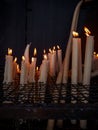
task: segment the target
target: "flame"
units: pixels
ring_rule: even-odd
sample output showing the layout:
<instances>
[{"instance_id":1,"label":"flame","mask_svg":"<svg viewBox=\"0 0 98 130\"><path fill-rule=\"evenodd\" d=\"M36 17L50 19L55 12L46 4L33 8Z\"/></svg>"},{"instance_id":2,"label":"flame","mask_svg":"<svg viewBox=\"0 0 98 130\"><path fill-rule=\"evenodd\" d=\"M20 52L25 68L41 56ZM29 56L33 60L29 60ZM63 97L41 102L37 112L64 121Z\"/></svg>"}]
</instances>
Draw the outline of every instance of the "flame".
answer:
<instances>
[{"instance_id":1,"label":"flame","mask_svg":"<svg viewBox=\"0 0 98 130\"><path fill-rule=\"evenodd\" d=\"M86 27L84 27L84 29L86 36L89 36L91 34L90 30Z\"/></svg>"},{"instance_id":2,"label":"flame","mask_svg":"<svg viewBox=\"0 0 98 130\"><path fill-rule=\"evenodd\" d=\"M32 57L31 61L34 62L34 57Z\"/></svg>"},{"instance_id":3,"label":"flame","mask_svg":"<svg viewBox=\"0 0 98 130\"><path fill-rule=\"evenodd\" d=\"M96 55L96 52L92 53L95 55Z\"/></svg>"},{"instance_id":4,"label":"flame","mask_svg":"<svg viewBox=\"0 0 98 130\"><path fill-rule=\"evenodd\" d=\"M47 55L45 53L44 58L44 60L47 60Z\"/></svg>"},{"instance_id":5,"label":"flame","mask_svg":"<svg viewBox=\"0 0 98 130\"><path fill-rule=\"evenodd\" d=\"M52 53L52 51L50 47L49 49L49 53Z\"/></svg>"},{"instance_id":6,"label":"flame","mask_svg":"<svg viewBox=\"0 0 98 130\"><path fill-rule=\"evenodd\" d=\"M17 73L20 73L19 65L17 63Z\"/></svg>"},{"instance_id":7,"label":"flame","mask_svg":"<svg viewBox=\"0 0 98 130\"><path fill-rule=\"evenodd\" d=\"M77 32L73 31L73 33L72 33L74 37L78 37L79 35Z\"/></svg>"},{"instance_id":8,"label":"flame","mask_svg":"<svg viewBox=\"0 0 98 130\"><path fill-rule=\"evenodd\" d=\"M98 54L96 54L97 59L98 58Z\"/></svg>"},{"instance_id":9,"label":"flame","mask_svg":"<svg viewBox=\"0 0 98 130\"><path fill-rule=\"evenodd\" d=\"M58 51L60 48L58 44L57 47Z\"/></svg>"},{"instance_id":10,"label":"flame","mask_svg":"<svg viewBox=\"0 0 98 130\"><path fill-rule=\"evenodd\" d=\"M43 51L44 55L46 52L45 48Z\"/></svg>"},{"instance_id":11,"label":"flame","mask_svg":"<svg viewBox=\"0 0 98 130\"><path fill-rule=\"evenodd\" d=\"M18 61L17 60L17 57L15 57L14 62Z\"/></svg>"},{"instance_id":12,"label":"flame","mask_svg":"<svg viewBox=\"0 0 98 130\"><path fill-rule=\"evenodd\" d=\"M12 49L8 48L8 55L12 55Z\"/></svg>"},{"instance_id":13,"label":"flame","mask_svg":"<svg viewBox=\"0 0 98 130\"><path fill-rule=\"evenodd\" d=\"M23 55L22 57L22 61L25 61L25 57Z\"/></svg>"},{"instance_id":14,"label":"flame","mask_svg":"<svg viewBox=\"0 0 98 130\"><path fill-rule=\"evenodd\" d=\"M38 71L39 67L38 69L38 65L36 68L36 71Z\"/></svg>"},{"instance_id":15,"label":"flame","mask_svg":"<svg viewBox=\"0 0 98 130\"><path fill-rule=\"evenodd\" d=\"M54 52L56 48L55 47L54 45L53 48Z\"/></svg>"},{"instance_id":16,"label":"flame","mask_svg":"<svg viewBox=\"0 0 98 130\"><path fill-rule=\"evenodd\" d=\"M34 56L38 55L37 54L37 50L38 49L34 48Z\"/></svg>"}]
</instances>

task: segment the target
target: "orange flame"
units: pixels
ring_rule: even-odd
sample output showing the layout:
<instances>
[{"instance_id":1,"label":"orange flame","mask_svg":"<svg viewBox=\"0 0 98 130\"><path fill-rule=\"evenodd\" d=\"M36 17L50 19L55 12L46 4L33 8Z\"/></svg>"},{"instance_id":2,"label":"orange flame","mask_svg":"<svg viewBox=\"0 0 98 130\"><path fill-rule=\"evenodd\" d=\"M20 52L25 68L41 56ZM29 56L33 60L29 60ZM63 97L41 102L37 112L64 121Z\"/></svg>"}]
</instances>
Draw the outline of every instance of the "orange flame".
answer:
<instances>
[{"instance_id":1,"label":"orange flame","mask_svg":"<svg viewBox=\"0 0 98 130\"><path fill-rule=\"evenodd\" d=\"M58 44L57 47L58 51L60 48Z\"/></svg>"},{"instance_id":2,"label":"orange flame","mask_svg":"<svg viewBox=\"0 0 98 130\"><path fill-rule=\"evenodd\" d=\"M34 62L34 57L32 57L31 61Z\"/></svg>"},{"instance_id":3,"label":"orange flame","mask_svg":"<svg viewBox=\"0 0 98 130\"><path fill-rule=\"evenodd\" d=\"M84 27L84 29L86 36L89 36L91 34L90 30L86 27Z\"/></svg>"},{"instance_id":4,"label":"orange flame","mask_svg":"<svg viewBox=\"0 0 98 130\"><path fill-rule=\"evenodd\" d=\"M44 58L44 60L47 60L47 55L45 53Z\"/></svg>"},{"instance_id":5,"label":"orange flame","mask_svg":"<svg viewBox=\"0 0 98 130\"><path fill-rule=\"evenodd\" d=\"M25 57L23 55L22 57L22 61L25 61Z\"/></svg>"},{"instance_id":6,"label":"orange flame","mask_svg":"<svg viewBox=\"0 0 98 130\"><path fill-rule=\"evenodd\" d=\"M73 31L72 35L73 33L73 37L78 37L79 35L77 32Z\"/></svg>"},{"instance_id":7,"label":"orange flame","mask_svg":"<svg viewBox=\"0 0 98 130\"><path fill-rule=\"evenodd\" d=\"M34 48L34 56L38 55L37 54L37 50L38 49Z\"/></svg>"},{"instance_id":8,"label":"orange flame","mask_svg":"<svg viewBox=\"0 0 98 130\"><path fill-rule=\"evenodd\" d=\"M12 49L8 48L8 55L12 55Z\"/></svg>"},{"instance_id":9,"label":"orange flame","mask_svg":"<svg viewBox=\"0 0 98 130\"><path fill-rule=\"evenodd\" d=\"M17 57L15 57L14 62L18 61L17 60Z\"/></svg>"},{"instance_id":10,"label":"orange flame","mask_svg":"<svg viewBox=\"0 0 98 130\"><path fill-rule=\"evenodd\" d=\"M52 51L50 47L49 49L49 53L52 53Z\"/></svg>"}]
</instances>

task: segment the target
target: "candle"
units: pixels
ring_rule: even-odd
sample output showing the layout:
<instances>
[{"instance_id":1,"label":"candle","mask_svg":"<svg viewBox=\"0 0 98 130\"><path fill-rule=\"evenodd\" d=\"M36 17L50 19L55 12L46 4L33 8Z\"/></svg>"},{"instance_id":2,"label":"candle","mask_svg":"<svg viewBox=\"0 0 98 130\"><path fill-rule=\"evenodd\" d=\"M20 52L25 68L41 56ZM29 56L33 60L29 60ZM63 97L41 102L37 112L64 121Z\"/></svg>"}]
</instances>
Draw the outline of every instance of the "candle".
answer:
<instances>
[{"instance_id":1,"label":"candle","mask_svg":"<svg viewBox=\"0 0 98 130\"><path fill-rule=\"evenodd\" d=\"M86 46L85 55L84 66L84 70L83 81L83 85L89 85L90 83L91 74L92 64L93 55L94 45L94 36L89 35L90 33L90 32L85 26L84 30L85 29L87 37L86 38Z\"/></svg>"},{"instance_id":2,"label":"candle","mask_svg":"<svg viewBox=\"0 0 98 130\"><path fill-rule=\"evenodd\" d=\"M16 60L17 62L17 58L16 56L13 62L13 79L15 80L17 72L17 65Z\"/></svg>"},{"instance_id":3,"label":"candle","mask_svg":"<svg viewBox=\"0 0 98 130\"><path fill-rule=\"evenodd\" d=\"M54 46L51 54L50 65L50 72L49 72L51 77L54 77L56 73L56 57L57 59L56 54L55 46Z\"/></svg>"},{"instance_id":4,"label":"candle","mask_svg":"<svg viewBox=\"0 0 98 130\"><path fill-rule=\"evenodd\" d=\"M21 67L20 82L21 85L27 84L27 78L28 80L27 73L27 63L25 62L25 58L26 57L22 56Z\"/></svg>"},{"instance_id":5,"label":"candle","mask_svg":"<svg viewBox=\"0 0 98 130\"><path fill-rule=\"evenodd\" d=\"M97 55L95 51L93 54L93 59L92 66L92 70L93 72L97 70L98 70L98 53Z\"/></svg>"},{"instance_id":6,"label":"candle","mask_svg":"<svg viewBox=\"0 0 98 130\"><path fill-rule=\"evenodd\" d=\"M5 60L6 58L5 63L4 77L4 81L2 82L7 83L11 83L13 80L13 62L12 49L8 48L8 55L6 55Z\"/></svg>"},{"instance_id":7,"label":"candle","mask_svg":"<svg viewBox=\"0 0 98 130\"><path fill-rule=\"evenodd\" d=\"M48 74L49 68L49 62L47 58L47 54L46 56L45 52L44 50L44 57L43 55L44 58L40 67L40 71L39 82L41 82L46 83L47 81Z\"/></svg>"},{"instance_id":8,"label":"candle","mask_svg":"<svg viewBox=\"0 0 98 130\"><path fill-rule=\"evenodd\" d=\"M27 44L27 45L24 52L25 62L29 63L29 53L30 45L32 44Z\"/></svg>"},{"instance_id":9,"label":"candle","mask_svg":"<svg viewBox=\"0 0 98 130\"><path fill-rule=\"evenodd\" d=\"M36 59L37 51L35 47L34 50L34 57L32 57L30 66L29 71L29 83L31 83L35 82L35 72L37 57Z\"/></svg>"},{"instance_id":10,"label":"candle","mask_svg":"<svg viewBox=\"0 0 98 130\"><path fill-rule=\"evenodd\" d=\"M72 84L77 85L78 81L78 60L79 48L79 44L78 46L79 42L78 33L73 31L73 36L74 36L72 40L72 68L71 81ZM71 101L72 103L76 103L77 101L77 88L74 88L76 87L72 85L71 89L71 93L75 98L76 96L76 101L72 96ZM72 124L76 124L76 120L71 120Z\"/></svg>"},{"instance_id":11,"label":"candle","mask_svg":"<svg viewBox=\"0 0 98 130\"><path fill-rule=\"evenodd\" d=\"M57 52L58 64L58 73L62 68L62 51L58 45L57 46L57 50L58 48Z\"/></svg>"},{"instance_id":12,"label":"candle","mask_svg":"<svg viewBox=\"0 0 98 130\"><path fill-rule=\"evenodd\" d=\"M83 85L87 85L87 90L83 89L82 91L84 92L82 92L83 96L85 96L87 99L89 95L89 90L88 85L90 85L91 74L92 66L93 53L94 49L94 36L89 35L92 33L85 27L84 26L85 33L86 31L86 37L87 35L86 40L86 47L85 52L84 67L83 81ZM80 120L80 127L84 129L86 129L87 125L87 120ZM85 103L89 102L87 100L86 101L84 97L80 98L82 99L81 102Z\"/></svg>"}]
</instances>

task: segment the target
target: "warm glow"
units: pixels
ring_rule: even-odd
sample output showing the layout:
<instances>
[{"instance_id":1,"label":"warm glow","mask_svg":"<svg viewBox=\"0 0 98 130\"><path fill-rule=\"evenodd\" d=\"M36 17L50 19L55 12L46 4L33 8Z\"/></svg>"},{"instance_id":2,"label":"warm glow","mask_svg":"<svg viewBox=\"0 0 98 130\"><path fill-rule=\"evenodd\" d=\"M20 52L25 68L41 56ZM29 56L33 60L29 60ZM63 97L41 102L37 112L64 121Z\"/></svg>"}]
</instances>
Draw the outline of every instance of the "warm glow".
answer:
<instances>
[{"instance_id":1,"label":"warm glow","mask_svg":"<svg viewBox=\"0 0 98 130\"><path fill-rule=\"evenodd\" d=\"M77 32L73 31L72 35L73 33L73 37L78 37L79 35Z\"/></svg>"},{"instance_id":2,"label":"warm glow","mask_svg":"<svg viewBox=\"0 0 98 130\"><path fill-rule=\"evenodd\" d=\"M58 51L60 48L58 44L57 47Z\"/></svg>"},{"instance_id":3,"label":"warm glow","mask_svg":"<svg viewBox=\"0 0 98 130\"><path fill-rule=\"evenodd\" d=\"M53 46L53 50L55 51L55 46Z\"/></svg>"},{"instance_id":4,"label":"warm glow","mask_svg":"<svg viewBox=\"0 0 98 130\"><path fill-rule=\"evenodd\" d=\"M47 60L47 55L45 53L44 58L44 60Z\"/></svg>"},{"instance_id":5,"label":"warm glow","mask_svg":"<svg viewBox=\"0 0 98 130\"><path fill-rule=\"evenodd\" d=\"M25 57L23 55L22 57L22 61L25 61Z\"/></svg>"},{"instance_id":6,"label":"warm glow","mask_svg":"<svg viewBox=\"0 0 98 130\"><path fill-rule=\"evenodd\" d=\"M37 50L38 49L34 48L34 56L38 55L37 54Z\"/></svg>"},{"instance_id":7,"label":"warm glow","mask_svg":"<svg viewBox=\"0 0 98 130\"><path fill-rule=\"evenodd\" d=\"M17 63L17 73L20 73L19 65Z\"/></svg>"},{"instance_id":8,"label":"warm glow","mask_svg":"<svg viewBox=\"0 0 98 130\"><path fill-rule=\"evenodd\" d=\"M18 61L17 60L17 57L15 57L14 62Z\"/></svg>"},{"instance_id":9,"label":"warm glow","mask_svg":"<svg viewBox=\"0 0 98 130\"><path fill-rule=\"evenodd\" d=\"M38 69L38 65L36 68L36 71L38 71L39 67Z\"/></svg>"},{"instance_id":10,"label":"warm glow","mask_svg":"<svg viewBox=\"0 0 98 130\"><path fill-rule=\"evenodd\" d=\"M31 61L34 62L34 57L32 57Z\"/></svg>"},{"instance_id":11,"label":"warm glow","mask_svg":"<svg viewBox=\"0 0 98 130\"><path fill-rule=\"evenodd\" d=\"M95 55L96 55L96 52L92 53Z\"/></svg>"},{"instance_id":12,"label":"warm glow","mask_svg":"<svg viewBox=\"0 0 98 130\"><path fill-rule=\"evenodd\" d=\"M98 54L96 54L97 59L98 58Z\"/></svg>"},{"instance_id":13,"label":"warm glow","mask_svg":"<svg viewBox=\"0 0 98 130\"><path fill-rule=\"evenodd\" d=\"M8 48L8 55L12 55L12 49Z\"/></svg>"},{"instance_id":14,"label":"warm glow","mask_svg":"<svg viewBox=\"0 0 98 130\"><path fill-rule=\"evenodd\" d=\"M52 53L51 47L49 50L49 53Z\"/></svg>"},{"instance_id":15,"label":"warm glow","mask_svg":"<svg viewBox=\"0 0 98 130\"><path fill-rule=\"evenodd\" d=\"M44 55L46 52L45 48L43 51Z\"/></svg>"},{"instance_id":16,"label":"warm glow","mask_svg":"<svg viewBox=\"0 0 98 130\"><path fill-rule=\"evenodd\" d=\"M89 36L91 34L90 30L86 27L84 27L84 29L86 36Z\"/></svg>"}]
</instances>

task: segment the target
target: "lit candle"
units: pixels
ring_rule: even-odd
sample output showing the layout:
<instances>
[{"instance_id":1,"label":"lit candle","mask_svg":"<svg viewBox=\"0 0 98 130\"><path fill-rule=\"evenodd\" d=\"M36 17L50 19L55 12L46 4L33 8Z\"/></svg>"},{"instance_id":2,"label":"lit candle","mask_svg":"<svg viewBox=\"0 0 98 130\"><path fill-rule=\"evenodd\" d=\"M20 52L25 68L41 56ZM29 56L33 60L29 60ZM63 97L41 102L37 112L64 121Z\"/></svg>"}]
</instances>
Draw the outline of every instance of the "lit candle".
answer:
<instances>
[{"instance_id":1,"label":"lit candle","mask_svg":"<svg viewBox=\"0 0 98 130\"><path fill-rule=\"evenodd\" d=\"M21 86L22 85L27 84L27 78L28 80L27 73L27 65L25 61L25 57L23 56L22 55L21 68L20 81Z\"/></svg>"},{"instance_id":2,"label":"lit candle","mask_svg":"<svg viewBox=\"0 0 98 130\"><path fill-rule=\"evenodd\" d=\"M17 62L17 58L16 56L13 62L13 79L15 80L17 72L17 65L16 60Z\"/></svg>"},{"instance_id":3,"label":"lit candle","mask_svg":"<svg viewBox=\"0 0 98 130\"><path fill-rule=\"evenodd\" d=\"M77 84L78 80L78 57L79 51L78 53L79 48L78 50L79 46L78 48L79 44L78 46L79 42L79 38L77 38L78 34L79 33L73 32L73 36L74 36L72 44L72 69L71 82L73 84Z\"/></svg>"},{"instance_id":4,"label":"lit candle","mask_svg":"<svg viewBox=\"0 0 98 130\"><path fill-rule=\"evenodd\" d=\"M73 31L73 36L74 36L72 40L72 67L71 71L72 69L71 78L71 83L75 85L77 85L78 81L78 60L79 48L79 44L78 46L79 42L78 33ZM71 93L73 95L71 99L72 104L73 103L76 103L78 101L74 99L73 96L76 97L77 100L77 90L75 87L74 88L72 84ZM71 120L72 124L76 124L76 120Z\"/></svg>"},{"instance_id":5,"label":"lit candle","mask_svg":"<svg viewBox=\"0 0 98 130\"><path fill-rule=\"evenodd\" d=\"M91 74L92 66L93 53L94 49L94 36L91 36L90 34L91 32L85 27L84 29L86 33L86 37L87 35L86 40L86 47L85 52L84 67L83 81L83 85L87 85L87 88L88 86L89 85L90 85ZM87 125L87 120L80 120L80 126L81 128L86 129ZM86 89L88 90L83 89L83 93L82 91L83 95L84 96L87 98L88 98L89 94L89 88ZM84 99L84 97L82 97L82 101L80 102L87 103L88 101Z\"/></svg>"},{"instance_id":6,"label":"lit candle","mask_svg":"<svg viewBox=\"0 0 98 130\"><path fill-rule=\"evenodd\" d=\"M62 51L58 45L57 46L57 52L58 64L58 73L62 68Z\"/></svg>"},{"instance_id":7,"label":"lit candle","mask_svg":"<svg viewBox=\"0 0 98 130\"><path fill-rule=\"evenodd\" d=\"M84 67L83 83L83 85L89 85L90 83L91 74L92 64L93 55L94 47L94 36L92 36L91 37L90 32L85 26L84 30L86 31L87 38L86 36L86 47L85 54Z\"/></svg>"},{"instance_id":8,"label":"lit candle","mask_svg":"<svg viewBox=\"0 0 98 130\"><path fill-rule=\"evenodd\" d=\"M32 57L32 58L29 70L29 83L31 83L35 82L35 71L37 58L36 57L37 51L35 47L34 50L34 57Z\"/></svg>"},{"instance_id":9,"label":"lit candle","mask_svg":"<svg viewBox=\"0 0 98 130\"><path fill-rule=\"evenodd\" d=\"M29 53L30 45L32 44L27 44L27 45L24 52L25 62L29 63Z\"/></svg>"},{"instance_id":10,"label":"lit candle","mask_svg":"<svg viewBox=\"0 0 98 130\"><path fill-rule=\"evenodd\" d=\"M6 83L10 83L13 82L13 62L12 49L8 48L8 55L6 55L5 60L6 58L5 62L5 66L4 75L4 81L2 82Z\"/></svg>"},{"instance_id":11,"label":"lit candle","mask_svg":"<svg viewBox=\"0 0 98 130\"><path fill-rule=\"evenodd\" d=\"M47 53L46 55L44 50L44 55L43 56L44 58L40 67L40 71L39 82L41 82L46 83L47 81L48 74L49 68L49 62L47 58Z\"/></svg>"},{"instance_id":12,"label":"lit candle","mask_svg":"<svg viewBox=\"0 0 98 130\"><path fill-rule=\"evenodd\" d=\"M50 64L50 71L49 72L51 77L54 77L56 73L56 58L57 60L55 47L54 45L51 55Z\"/></svg>"},{"instance_id":13,"label":"lit candle","mask_svg":"<svg viewBox=\"0 0 98 130\"><path fill-rule=\"evenodd\" d=\"M93 72L97 70L98 70L98 53L97 55L95 51L93 54L93 58L92 67Z\"/></svg>"}]
</instances>

